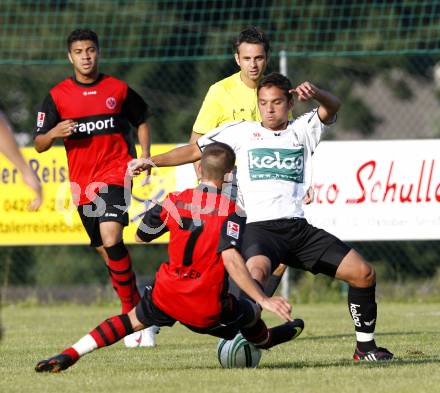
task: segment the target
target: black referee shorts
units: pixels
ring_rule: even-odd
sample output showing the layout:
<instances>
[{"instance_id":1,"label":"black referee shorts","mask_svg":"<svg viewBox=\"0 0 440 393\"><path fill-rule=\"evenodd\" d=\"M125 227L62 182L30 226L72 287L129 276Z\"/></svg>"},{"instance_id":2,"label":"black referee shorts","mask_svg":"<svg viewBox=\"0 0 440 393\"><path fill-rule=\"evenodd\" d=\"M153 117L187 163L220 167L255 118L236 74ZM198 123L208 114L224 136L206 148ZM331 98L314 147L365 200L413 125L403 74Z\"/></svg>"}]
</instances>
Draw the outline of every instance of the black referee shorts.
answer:
<instances>
[{"instance_id":1,"label":"black referee shorts","mask_svg":"<svg viewBox=\"0 0 440 393\"><path fill-rule=\"evenodd\" d=\"M105 192L100 190L97 194L98 197L93 202L78 206L78 212L84 227L90 239L90 246L95 247L99 247L103 244L100 232L99 225L102 222L112 221L121 223L123 226L127 226L129 222L128 212L127 212L129 200L125 201L124 191L127 195L127 199L130 194L124 187L115 185L107 185L107 192Z\"/></svg>"},{"instance_id":2,"label":"black referee shorts","mask_svg":"<svg viewBox=\"0 0 440 393\"><path fill-rule=\"evenodd\" d=\"M311 225L303 218L273 220L250 223L246 225L241 250L242 255L246 260L254 256L263 255L270 259L272 266L272 271L281 263L300 269L312 272L314 274L320 273L334 277L337 269L342 260L351 248L336 237L322 229L317 228Z\"/></svg>"}]
</instances>

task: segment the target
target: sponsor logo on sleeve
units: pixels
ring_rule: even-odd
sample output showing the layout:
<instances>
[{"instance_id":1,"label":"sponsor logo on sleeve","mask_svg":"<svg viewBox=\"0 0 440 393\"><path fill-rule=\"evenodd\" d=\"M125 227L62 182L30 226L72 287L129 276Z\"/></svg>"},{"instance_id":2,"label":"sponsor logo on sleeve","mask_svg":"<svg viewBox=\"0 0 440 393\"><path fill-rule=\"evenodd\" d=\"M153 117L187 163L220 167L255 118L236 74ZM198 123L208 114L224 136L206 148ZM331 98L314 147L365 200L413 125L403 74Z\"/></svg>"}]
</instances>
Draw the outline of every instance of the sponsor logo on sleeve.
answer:
<instances>
[{"instance_id":1,"label":"sponsor logo on sleeve","mask_svg":"<svg viewBox=\"0 0 440 393\"><path fill-rule=\"evenodd\" d=\"M46 114L43 112L38 112L37 117L37 127L41 128L42 127L43 127Z\"/></svg>"},{"instance_id":2,"label":"sponsor logo on sleeve","mask_svg":"<svg viewBox=\"0 0 440 393\"><path fill-rule=\"evenodd\" d=\"M228 221L227 224L227 235L235 239L237 239L239 238L240 226L239 224L231 221Z\"/></svg>"}]
</instances>

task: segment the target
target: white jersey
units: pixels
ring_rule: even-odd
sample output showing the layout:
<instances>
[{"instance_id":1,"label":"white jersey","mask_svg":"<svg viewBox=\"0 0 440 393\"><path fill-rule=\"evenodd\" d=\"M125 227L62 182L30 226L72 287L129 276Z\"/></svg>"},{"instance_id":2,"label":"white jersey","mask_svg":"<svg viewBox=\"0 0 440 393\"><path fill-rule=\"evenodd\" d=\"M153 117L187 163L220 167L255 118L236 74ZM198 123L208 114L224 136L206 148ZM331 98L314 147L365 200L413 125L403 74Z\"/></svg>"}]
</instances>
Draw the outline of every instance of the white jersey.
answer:
<instances>
[{"instance_id":1,"label":"white jersey","mask_svg":"<svg viewBox=\"0 0 440 393\"><path fill-rule=\"evenodd\" d=\"M287 128L281 131L274 131L264 128L260 122L251 122L245 121L223 125L211 131L198 139L197 143L201 149L211 143L216 142L222 142L232 147L236 154L238 193L238 203L245 209L248 223L269 220L298 217L305 217L302 206L304 197L311 184L312 174L311 157L317 146L327 126L321 122L316 109L289 122Z\"/></svg>"}]
</instances>

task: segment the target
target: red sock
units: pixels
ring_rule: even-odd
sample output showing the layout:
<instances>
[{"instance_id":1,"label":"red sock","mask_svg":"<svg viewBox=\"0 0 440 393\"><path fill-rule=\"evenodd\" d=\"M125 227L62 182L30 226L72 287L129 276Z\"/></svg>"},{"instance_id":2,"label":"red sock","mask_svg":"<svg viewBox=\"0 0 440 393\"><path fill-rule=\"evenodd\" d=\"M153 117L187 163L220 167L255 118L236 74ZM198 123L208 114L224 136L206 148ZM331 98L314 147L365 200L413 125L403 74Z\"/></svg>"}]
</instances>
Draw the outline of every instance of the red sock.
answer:
<instances>
[{"instance_id":1,"label":"red sock","mask_svg":"<svg viewBox=\"0 0 440 393\"><path fill-rule=\"evenodd\" d=\"M130 256L127 249L122 241L119 243L110 247L105 247L109 258L108 269L113 286L121 301L122 309L122 313L128 313L132 308L136 306L140 299L139 293L137 289L136 281L136 277L132 269Z\"/></svg>"},{"instance_id":2,"label":"red sock","mask_svg":"<svg viewBox=\"0 0 440 393\"><path fill-rule=\"evenodd\" d=\"M257 345L262 345L266 344L269 338L269 331L266 325L262 319L259 319L256 324L250 327L240 328L242 334L245 339Z\"/></svg>"},{"instance_id":3,"label":"red sock","mask_svg":"<svg viewBox=\"0 0 440 393\"><path fill-rule=\"evenodd\" d=\"M105 320L88 334L84 336L77 342L70 347L64 350L61 354L63 355L67 355L72 359L72 363L69 366L76 362L80 357L98 348L111 345L127 335L133 333L133 329L131 323L127 314L121 314L123 315L114 316Z\"/></svg>"},{"instance_id":4,"label":"red sock","mask_svg":"<svg viewBox=\"0 0 440 393\"><path fill-rule=\"evenodd\" d=\"M70 357L75 361L77 361L79 359L79 355L77 351L74 348L70 347L66 349L60 354L71 356Z\"/></svg>"},{"instance_id":5,"label":"red sock","mask_svg":"<svg viewBox=\"0 0 440 393\"><path fill-rule=\"evenodd\" d=\"M124 314L116 316L107 319L99 325L89 333L93 338L97 344L98 348L111 345L124 337L129 334L133 333L133 329L130 322L129 318L127 314Z\"/></svg>"}]
</instances>

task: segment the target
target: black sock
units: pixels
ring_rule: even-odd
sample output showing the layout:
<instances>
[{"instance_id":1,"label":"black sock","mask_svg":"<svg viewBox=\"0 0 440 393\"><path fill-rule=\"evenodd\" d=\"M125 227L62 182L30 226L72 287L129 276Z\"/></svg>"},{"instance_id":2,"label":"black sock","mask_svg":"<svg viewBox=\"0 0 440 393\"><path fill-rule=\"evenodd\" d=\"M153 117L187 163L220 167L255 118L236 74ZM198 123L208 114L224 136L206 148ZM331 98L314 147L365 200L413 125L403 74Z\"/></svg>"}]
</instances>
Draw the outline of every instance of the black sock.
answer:
<instances>
[{"instance_id":1,"label":"black sock","mask_svg":"<svg viewBox=\"0 0 440 393\"><path fill-rule=\"evenodd\" d=\"M241 327L240 330L244 338L256 345L261 345L266 343L269 337L268 329L266 325L262 319L259 319L255 324L249 327Z\"/></svg>"},{"instance_id":2,"label":"black sock","mask_svg":"<svg viewBox=\"0 0 440 393\"><path fill-rule=\"evenodd\" d=\"M241 290L240 289L234 281L229 277L228 289L228 293L232 294L238 300L241 294Z\"/></svg>"},{"instance_id":3,"label":"black sock","mask_svg":"<svg viewBox=\"0 0 440 393\"><path fill-rule=\"evenodd\" d=\"M252 299L244 292L237 286L233 280L229 278L229 280L228 293L232 294L236 299L243 298L248 299L254 303L256 302ZM259 288L264 292L265 292L265 290L262 284L256 280L254 278L254 281Z\"/></svg>"},{"instance_id":4,"label":"black sock","mask_svg":"<svg viewBox=\"0 0 440 393\"><path fill-rule=\"evenodd\" d=\"M264 292L268 297L272 297L278 287L280 282L282 278L282 275L279 276L275 275L272 274L267 281L264 288Z\"/></svg>"},{"instance_id":5,"label":"black sock","mask_svg":"<svg viewBox=\"0 0 440 393\"><path fill-rule=\"evenodd\" d=\"M368 352L377 348L377 346L375 342L375 340L370 340L372 341L362 342L357 341L357 349L362 352Z\"/></svg>"},{"instance_id":6,"label":"black sock","mask_svg":"<svg viewBox=\"0 0 440 393\"><path fill-rule=\"evenodd\" d=\"M377 315L377 306L375 300L375 285L368 288L361 288L349 287L348 294L348 306L350 314L354 322L357 335L357 346L359 350L366 352L376 348L373 333L374 335ZM359 337L364 333L371 335L371 340L364 340L359 341Z\"/></svg>"}]
</instances>

